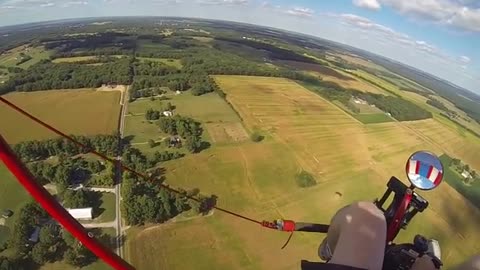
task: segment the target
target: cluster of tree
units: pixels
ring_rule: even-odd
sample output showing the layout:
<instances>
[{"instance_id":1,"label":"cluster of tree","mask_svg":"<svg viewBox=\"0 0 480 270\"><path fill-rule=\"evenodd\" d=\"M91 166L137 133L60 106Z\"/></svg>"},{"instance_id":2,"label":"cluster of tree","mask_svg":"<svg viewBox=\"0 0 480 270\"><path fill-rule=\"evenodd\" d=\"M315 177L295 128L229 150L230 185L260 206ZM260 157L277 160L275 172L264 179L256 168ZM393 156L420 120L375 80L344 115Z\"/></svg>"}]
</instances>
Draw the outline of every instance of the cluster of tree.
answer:
<instances>
[{"instance_id":1,"label":"cluster of tree","mask_svg":"<svg viewBox=\"0 0 480 270\"><path fill-rule=\"evenodd\" d=\"M218 87L214 80L211 77L207 76L202 76L199 80L193 83L192 84L191 93L195 96L203 95L203 94L215 91L217 91Z\"/></svg>"},{"instance_id":2,"label":"cluster of tree","mask_svg":"<svg viewBox=\"0 0 480 270\"><path fill-rule=\"evenodd\" d=\"M154 120L158 120L160 118L161 114L161 112L157 110L154 110L150 108L150 109L147 110L145 114L145 119L150 121Z\"/></svg>"},{"instance_id":3,"label":"cluster of tree","mask_svg":"<svg viewBox=\"0 0 480 270\"><path fill-rule=\"evenodd\" d=\"M135 75L152 76L163 76L169 74L174 74L179 72L179 70L174 67L166 65L160 62L148 61L136 61L133 65Z\"/></svg>"},{"instance_id":4,"label":"cluster of tree","mask_svg":"<svg viewBox=\"0 0 480 270\"><path fill-rule=\"evenodd\" d=\"M52 156L62 155L73 156L82 153L87 153L93 149L109 156L113 156L117 155L118 149L118 137L114 135L98 135L94 136L72 136L79 142L86 146L86 148L80 147L66 139L60 138L46 140L40 141L36 140L30 141L24 141L13 146L14 151L22 160L31 161L42 160Z\"/></svg>"},{"instance_id":5,"label":"cluster of tree","mask_svg":"<svg viewBox=\"0 0 480 270\"><path fill-rule=\"evenodd\" d=\"M359 95L370 104L372 104L383 111L391 114L391 116L400 121L407 121L420 120L425 119L432 118L432 113L411 102L404 99L400 97L392 96L386 96L378 94L368 93L364 93Z\"/></svg>"},{"instance_id":6,"label":"cluster of tree","mask_svg":"<svg viewBox=\"0 0 480 270\"><path fill-rule=\"evenodd\" d=\"M472 181L479 180L480 180L480 174L479 174L472 168L467 164L466 164L459 159L457 158L453 158L451 161L451 165L455 168L457 172L462 173L465 171L469 173L471 177L470 177Z\"/></svg>"},{"instance_id":7,"label":"cluster of tree","mask_svg":"<svg viewBox=\"0 0 480 270\"><path fill-rule=\"evenodd\" d=\"M263 137L260 133L256 132L253 132L250 137L253 142L259 142L263 140L264 139L264 135Z\"/></svg>"},{"instance_id":8,"label":"cluster of tree","mask_svg":"<svg viewBox=\"0 0 480 270\"><path fill-rule=\"evenodd\" d=\"M13 259L8 257L0 257L0 270L23 270L25 269L20 260Z\"/></svg>"},{"instance_id":9,"label":"cluster of tree","mask_svg":"<svg viewBox=\"0 0 480 270\"><path fill-rule=\"evenodd\" d=\"M178 135L185 139L185 145L188 150L193 153L198 152L202 146L201 137L203 130L200 123L190 118L177 115L173 117L162 118L157 122L161 130L166 133L172 135Z\"/></svg>"},{"instance_id":10,"label":"cluster of tree","mask_svg":"<svg viewBox=\"0 0 480 270\"><path fill-rule=\"evenodd\" d=\"M89 191L83 190L84 189L77 190L67 189L63 194L63 206L67 208L83 208L92 206L91 199L89 196Z\"/></svg>"},{"instance_id":11,"label":"cluster of tree","mask_svg":"<svg viewBox=\"0 0 480 270\"><path fill-rule=\"evenodd\" d=\"M10 73L19 73L24 71L25 70L19 67L11 67L13 66L9 67L8 66L7 71Z\"/></svg>"},{"instance_id":12,"label":"cluster of tree","mask_svg":"<svg viewBox=\"0 0 480 270\"><path fill-rule=\"evenodd\" d=\"M313 175L308 172L302 170L296 177L296 182L299 187L305 188L313 186L317 184L315 179L314 179Z\"/></svg>"},{"instance_id":13,"label":"cluster of tree","mask_svg":"<svg viewBox=\"0 0 480 270\"><path fill-rule=\"evenodd\" d=\"M70 186L74 184L84 183L88 181L88 185L101 186L113 186L113 181L114 167L107 162L107 174L99 174L105 170L105 167L98 161L87 161L82 158L71 159L64 157L60 157L58 164L53 165L47 162L36 162L28 163L28 169L36 178L36 180L42 184L50 183L55 184L58 193L61 194Z\"/></svg>"},{"instance_id":14,"label":"cluster of tree","mask_svg":"<svg viewBox=\"0 0 480 270\"><path fill-rule=\"evenodd\" d=\"M426 101L426 103L443 111L449 116L452 118L454 118L458 116L458 114L454 111L450 110L445 104L437 99L430 97L430 99Z\"/></svg>"},{"instance_id":15,"label":"cluster of tree","mask_svg":"<svg viewBox=\"0 0 480 270\"><path fill-rule=\"evenodd\" d=\"M123 209L123 215L129 225L141 225L147 223L162 223L172 218L185 211L192 209L198 213L208 213L216 203L216 197L212 196L208 197L200 195L198 189L187 192L183 191L179 194L171 192L161 186L163 180L161 177L158 182L149 182L141 181L129 173L126 173L122 186ZM196 200L188 199L186 196L193 196Z\"/></svg>"},{"instance_id":16,"label":"cluster of tree","mask_svg":"<svg viewBox=\"0 0 480 270\"><path fill-rule=\"evenodd\" d=\"M226 37L217 37L214 39L228 42L240 44L246 46L259 50L268 52L271 58L281 60L287 60L303 62L310 63L317 63L313 58L307 57L303 55L290 50L281 48L274 45L254 40L250 39L241 39Z\"/></svg>"},{"instance_id":17,"label":"cluster of tree","mask_svg":"<svg viewBox=\"0 0 480 270\"><path fill-rule=\"evenodd\" d=\"M130 66L130 59L118 59L117 61L109 62L99 66L89 66L73 63L59 63L57 64L44 60L25 71L15 74L6 82L0 86L0 93L5 93L11 91L33 91L55 89L67 89L91 87L99 87L103 84L115 83L118 84L130 84L132 80L132 74Z\"/></svg>"},{"instance_id":18,"label":"cluster of tree","mask_svg":"<svg viewBox=\"0 0 480 270\"><path fill-rule=\"evenodd\" d=\"M110 49L118 49L126 51L133 51L136 47L136 40L128 38L128 34L108 32L105 32L94 35L82 36L81 38L75 37L63 37L60 39L43 39L42 42L47 50L54 50L58 53L62 53L76 51L90 51Z\"/></svg>"},{"instance_id":19,"label":"cluster of tree","mask_svg":"<svg viewBox=\"0 0 480 270\"><path fill-rule=\"evenodd\" d=\"M432 118L432 114L419 106L400 97L394 96L385 96L380 94L366 93L353 89L346 89L333 82L327 82L318 80L313 84L305 84L308 88L313 88L321 95L330 100L337 100L346 106L349 106L350 100L353 97L357 97L362 99L384 111L391 114L391 116L400 121L408 121Z\"/></svg>"}]
</instances>

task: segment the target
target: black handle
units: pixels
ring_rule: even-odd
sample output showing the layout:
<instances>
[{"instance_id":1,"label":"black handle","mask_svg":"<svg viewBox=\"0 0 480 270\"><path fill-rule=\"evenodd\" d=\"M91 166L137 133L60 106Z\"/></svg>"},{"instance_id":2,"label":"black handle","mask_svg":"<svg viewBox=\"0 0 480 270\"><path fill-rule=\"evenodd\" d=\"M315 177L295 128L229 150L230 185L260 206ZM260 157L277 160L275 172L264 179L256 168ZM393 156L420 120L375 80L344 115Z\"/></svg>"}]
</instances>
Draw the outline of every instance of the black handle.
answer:
<instances>
[{"instance_id":1,"label":"black handle","mask_svg":"<svg viewBox=\"0 0 480 270\"><path fill-rule=\"evenodd\" d=\"M310 223L296 222L295 225L295 231L311 232L322 233L327 233L329 228L329 225L323 224Z\"/></svg>"}]
</instances>

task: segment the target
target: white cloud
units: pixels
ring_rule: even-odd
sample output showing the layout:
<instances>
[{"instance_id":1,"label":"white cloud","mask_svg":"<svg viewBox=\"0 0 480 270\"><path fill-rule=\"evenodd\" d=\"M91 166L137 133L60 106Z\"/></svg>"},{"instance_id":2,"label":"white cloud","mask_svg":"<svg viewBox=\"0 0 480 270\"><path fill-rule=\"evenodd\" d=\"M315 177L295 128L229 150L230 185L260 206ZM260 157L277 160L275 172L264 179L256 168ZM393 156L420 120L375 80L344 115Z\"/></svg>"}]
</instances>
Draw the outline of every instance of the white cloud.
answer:
<instances>
[{"instance_id":1,"label":"white cloud","mask_svg":"<svg viewBox=\"0 0 480 270\"><path fill-rule=\"evenodd\" d=\"M447 25L469 31L480 32L480 6L473 1L449 0L410 0L406 1L394 0L380 0L381 3L389 6L396 10L403 15L442 25Z\"/></svg>"},{"instance_id":2,"label":"white cloud","mask_svg":"<svg viewBox=\"0 0 480 270\"><path fill-rule=\"evenodd\" d=\"M464 63L466 64L472 61L471 60L468 56L466 56L463 55L459 57L459 60Z\"/></svg>"},{"instance_id":3,"label":"white cloud","mask_svg":"<svg viewBox=\"0 0 480 270\"><path fill-rule=\"evenodd\" d=\"M196 2L200 4L211 5L245 5L249 3L249 0L197 0Z\"/></svg>"},{"instance_id":4,"label":"white cloud","mask_svg":"<svg viewBox=\"0 0 480 270\"><path fill-rule=\"evenodd\" d=\"M294 7L296 8L289 9L285 11L285 13L291 15L301 17L311 17L314 15L315 11L309 8L299 7Z\"/></svg>"},{"instance_id":5,"label":"white cloud","mask_svg":"<svg viewBox=\"0 0 480 270\"><path fill-rule=\"evenodd\" d=\"M372 10L379 10L381 7L380 3L376 0L353 0L353 4L356 6L369 9Z\"/></svg>"},{"instance_id":6,"label":"white cloud","mask_svg":"<svg viewBox=\"0 0 480 270\"><path fill-rule=\"evenodd\" d=\"M55 6L55 3L51 2L48 2L40 4L40 7L50 7Z\"/></svg>"},{"instance_id":7,"label":"white cloud","mask_svg":"<svg viewBox=\"0 0 480 270\"><path fill-rule=\"evenodd\" d=\"M67 2L63 5L65 6L78 5L88 5L88 1L69 1L71 2Z\"/></svg>"}]
</instances>

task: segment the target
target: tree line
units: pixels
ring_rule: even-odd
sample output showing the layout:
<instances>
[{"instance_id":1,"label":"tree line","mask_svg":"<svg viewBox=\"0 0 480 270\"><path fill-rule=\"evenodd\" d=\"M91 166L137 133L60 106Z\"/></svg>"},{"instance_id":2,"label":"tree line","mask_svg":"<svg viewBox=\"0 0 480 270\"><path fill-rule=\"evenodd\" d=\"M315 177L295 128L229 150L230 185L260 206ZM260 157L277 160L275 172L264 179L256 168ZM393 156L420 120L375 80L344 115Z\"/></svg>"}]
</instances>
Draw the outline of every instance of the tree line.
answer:
<instances>
[{"instance_id":1,"label":"tree line","mask_svg":"<svg viewBox=\"0 0 480 270\"><path fill-rule=\"evenodd\" d=\"M191 209L197 213L207 214L216 204L216 197L212 195L208 197L200 194L198 188L191 191L183 191L179 194L174 193L160 186L164 179L159 172L155 181L146 182L138 179L130 173L126 173L122 186L122 197L124 201L122 207L123 215L129 225L142 225L148 223L162 223L182 213ZM192 196L199 201L188 199L185 195Z\"/></svg>"},{"instance_id":2,"label":"tree line","mask_svg":"<svg viewBox=\"0 0 480 270\"><path fill-rule=\"evenodd\" d=\"M72 156L88 152L93 149L109 156L116 156L118 153L118 137L114 135L97 135L95 136L71 136L76 140L86 146L86 148L80 147L66 139L62 138L49 139L41 141L37 140L27 141L21 142L13 146L14 152L23 160L28 162L33 161L43 160L49 157L61 155Z\"/></svg>"},{"instance_id":3,"label":"tree line","mask_svg":"<svg viewBox=\"0 0 480 270\"><path fill-rule=\"evenodd\" d=\"M108 84L112 83L119 84L130 84L132 80L132 73L130 65L131 59L119 59L113 62L109 62L98 66L90 66L73 63L59 63L57 64L44 60L34 65L27 70L16 73L3 84L0 87L0 94L6 93L12 91L33 91L57 89L92 88L99 87L103 84Z\"/></svg>"}]
</instances>

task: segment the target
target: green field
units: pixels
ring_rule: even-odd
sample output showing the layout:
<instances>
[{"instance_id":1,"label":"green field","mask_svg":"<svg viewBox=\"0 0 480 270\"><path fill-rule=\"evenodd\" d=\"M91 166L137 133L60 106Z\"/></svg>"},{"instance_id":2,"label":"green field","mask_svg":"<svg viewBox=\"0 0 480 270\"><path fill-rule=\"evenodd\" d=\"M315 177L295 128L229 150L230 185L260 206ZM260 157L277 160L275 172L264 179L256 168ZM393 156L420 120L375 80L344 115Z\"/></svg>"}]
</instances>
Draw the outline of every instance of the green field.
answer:
<instances>
[{"instance_id":1,"label":"green field","mask_svg":"<svg viewBox=\"0 0 480 270\"><path fill-rule=\"evenodd\" d=\"M116 211L115 198L115 194L111 193L101 193L101 204L99 208L99 209L101 213L95 220L95 222L107 222L115 220Z\"/></svg>"},{"instance_id":2,"label":"green field","mask_svg":"<svg viewBox=\"0 0 480 270\"><path fill-rule=\"evenodd\" d=\"M111 134L117 130L120 107L119 103L120 99L120 91L103 92L91 90L79 89L81 90L61 90L41 91L26 93L17 92L8 94L4 96L8 100L62 131L68 134L84 135ZM0 115L2 115L0 122L0 132L9 143L13 144L24 140L43 139L57 137L57 135L8 107L2 103L0 106Z\"/></svg>"},{"instance_id":3,"label":"green field","mask_svg":"<svg viewBox=\"0 0 480 270\"><path fill-rule=\"evenodd\" d=\"M0 244L7 240L9 236L9 232L13 229L14 221L19 211L23 206L26 203L31 199L30 195L27 192L14 176L7 169L1 161L0 164L0 179L1 183L0 194L0 212L5 209L13 210L14 215L10 218L5 221L1 216L0 219L4 220L4 226L0 224Z\"/></svg>"},{"instance_id":4,"label":"green field","mask_svg":"<svg viewBox=\"0 0 480 270\"><path fill-rule=\"evenodd\" d=\"M137 52L140 53L153 53L158 52L164 50L170 50L171 48L170 46L163 44L159 43L155 43L150 40L146 40L145 39L141 40L138 40L137 43Z\"/></svg>"},{"instance_id":5,"label":"green field","mask_svg":"<svg viewBox=\"0 0 480 270\"><path fill-rule=\"evenodd\" d=\"M136 58L140 60L141 61L150 61L163 63L163 64L174 67L178 69L181 69L183 66L181 62L181 60L177 59L156 58L138 57Z\"/></svg>"},{"instance_id":6,"label":"green field","mask_svg":"<svg viewBox=\"0 0 480 270\"><path fill-rule=\"evenodd\" d=\"M58 58L53 60L52 62L55 63L71 63L84 61L97 59L97 56L75 56L77 57L72 57Z\"/></svg>"},{"instance_id":7,"label":"green field","mask_svg":"<svg viewBox=\"0 0 480 270\"><path fill-rule=\"evenodd\" d=\"M327 222L337 209L355 200L371 200L381 195L391 174L403 178L405 161L413 151L424 149L441 154L443 149L402 124L396 122L362 125L333 105L295 83L286 79L237 76L215 76L216 81L227 95L227 99L240 115L247 130L258 130L267 136L260 144L247 141L242 143L217 145L200 153L164 163L167 181L171 185L186 188L198 187L203 192L217 195L219 206L259 219L289 218L301 221ZM300 259L318 260L316 252L323 235L297 234L286 250L275 249L284 243L287 235L272 231L266 231L257 225L239 220L215 211L214 216L202 217L187 221L135 230L128 235L128 259L139 269L153 268L186 269L298 269ZM480 213L447 185L441 185L438 191L424 194L430 202L430 208L419 216L409 225L409 229L400 233L398 241L411 241L414 235L420 233L440 240L445 251L444 263L447 267L457 263L480 248L476 223L469 220L480 218ZM313 173L318 185L308 189L298 188L295 183L295 176L301 169ZM452 207L444 207L447 202L454 207L465 209L462 213L451 211ZM460 243L453 235L460 235L464 240ZM460 224L455 220L462 220L466 223Z\"/></svg>"},{"instance_id":8,"label":"green field","mask_svg":"<svg viewBox=\"0 0 480 270\"><path fill-rule=\"evenodd\" d=\"M365 124L372 124L379 123L390 122L394 121L393 119L384 113L378 113L376 114L359 114L353 115L353 117Z\"/></svg>"}]
</instances>

